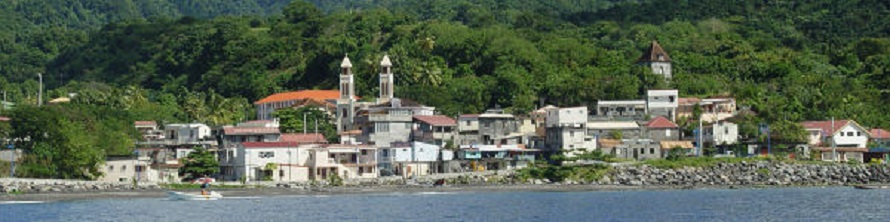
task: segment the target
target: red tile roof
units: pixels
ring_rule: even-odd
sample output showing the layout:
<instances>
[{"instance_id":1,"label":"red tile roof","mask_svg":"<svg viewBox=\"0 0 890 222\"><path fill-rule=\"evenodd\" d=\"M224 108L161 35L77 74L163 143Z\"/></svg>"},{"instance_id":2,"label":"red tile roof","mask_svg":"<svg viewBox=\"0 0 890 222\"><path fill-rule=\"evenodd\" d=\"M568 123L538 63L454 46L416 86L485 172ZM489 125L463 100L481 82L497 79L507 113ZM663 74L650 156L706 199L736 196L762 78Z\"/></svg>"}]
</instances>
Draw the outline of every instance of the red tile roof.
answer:
<instances>
[{"instance_id":1,"label":"red tile roof","mask_svg":"<svg viewBox=\"0 0 890 222\"><path fill-rule=\"evenodd\" d=\"M681 105L690 105L697 104L702 101L701 100L701 99L693 97L689 97L687 98L679 98L678 100L678 104Z\"/></svg>"},{"instance_id":2,"label":"red tile roof","mask_svg":"<svg viewBox=\"0 0 890 222\"><path fill-rule=\"evenodd\" d=\"M868 148L863 148L843 147L837 147L833 148L829 147L816 147L812 149L823 152L830 152L834 151L843 152L861 152L863 153L868 152Z\"/></svg>"},{"instance_id":3,"label":"red tile roof","mask_svg":"<svg viewBox=\"0 0 890 222\"><path fill-rule=\"evenodd\" d=\"M669 56L656 41L652 41L648 49L638 60L638 62L671 62L671 58ZM659 60L659 55L663 57Z\"/></svg>"},{"instance_id":4,"label":"red tile roof","mask_svg":"<svg viewBox=\"0 0 890 222\"><path fill-rule=\"evenodd\" d=\"M679 128L679 126L662 116L658 116L653 119L649 121L646 125L647 128Z\"/></svg>"},{"instance_id":5,"label":"red tile roof","mask_svg":"<svg viewBox=\"0 0 890 222\"><path fill-rule=\"evenodd\" d=\"M266 103L287 101L296 100L310 99L319 100L336 99L340 98L339 90L299 90L301 91L296 91L280 93L273 94L258 101L254 102L254 104L262 104ZM359 99L357 96L355 99Z\"/></svg>"},{"instance_id":6,"label":"red tile roof","mask_svg":"<svg viewBox=\"0 0 890 222\"><path fill-rule=\"evenodd\" d=\"M871 138L876 139L890 139L890 132L886 131L888 130L880 129L873 129L869 131L871 135Z\"/></svg>"},{"instance_id":7,"label":"red tile roof","mask_svg":"<svg viewBox=\"0 0 890 222\"><path fill-rule=\"evenodd\" d=\"M415 115L413 118L418 121L421 122L434 126L455 126L457 122L453 119L447 116L441 115Z\"/></svg>"},{"instance_id":8,"label":"red tile roof","mask_svg":"<svg viewBox=\"0 0 890 222\"><path fill-rule=\"evenodd\" d=\"M280 141L285 142L294 142L302 144L311 144L328 143L323 134L319 133L285 133L281 135Z\"/></svg>"},{"instance_id":9,"label":"red tile roof","mask_svg":"<svg viewBox=\"0 0 890 222\"><path fill-rule=\"evenodd\" d=\"M805 121L800 124L806 129L818 129L824 133L828 134L829 136L834 134L837 130L842 128L852 121L849 120L834 120L834 129L832 129L832 121Z\"/></svg>"},{"instance_id":10,"label":"red tile roof","mask_svg":"<svg viewBox=\"0 0 890 222\"><path fill-rule=\"evenodd\" d=\"M241 143L244 148L292 148L296 147L300 144L299 143L293 142L245 142Z\"/></svg>"},{"instance_id":11,"label":"red tile roof","mask_svg":"<svg viewBox=\"0 0 890 222\"><path fill-rule=\"evenodd\" d=\"M362 131L360 130L349 130L351 131L347 131L339 133L338 135L361 135L362 133Z\"/></svg>"},{"instance_id":12,"label":"red tile roof","mask_svg":"<svg viewBox=\"0 0 890 222\"><path fill-rule=\"evenodd\" d=\"M248 135L271 134L279 134L280 132L278 128L268 127L223 127L224 135Z\"/></svg>"},{"instance_id":13,"label":"red tile roof","mask_svg":"<svg viewBox=\"0 0 890 222\"><path fill-rule=\"evenodd\" d=\"M158 124L154 121L136 121L133 123L137 126L155 126Z\"/></svg>"}]
</instances>

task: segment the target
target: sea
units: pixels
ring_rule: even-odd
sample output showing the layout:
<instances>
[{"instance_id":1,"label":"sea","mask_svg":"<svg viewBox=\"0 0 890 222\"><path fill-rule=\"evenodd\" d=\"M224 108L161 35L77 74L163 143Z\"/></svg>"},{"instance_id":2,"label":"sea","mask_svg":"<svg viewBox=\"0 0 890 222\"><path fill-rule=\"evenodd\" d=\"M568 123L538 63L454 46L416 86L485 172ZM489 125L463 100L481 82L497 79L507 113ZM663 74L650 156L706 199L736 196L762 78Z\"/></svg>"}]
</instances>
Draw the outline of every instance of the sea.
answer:
<instances>
[{"instance_id":1,"label":"sea","mask_svg":"<svg viewBox=\"0 0 890 222\"><path fill-rule=\"evenodd\" d=\"M429 192L357 194L230 197L214 201L172 201L164 198L98 199L52 202L7 202L0 205L0 221L890 221L890 190L860 190L844 187L826 188L715 189L564 192L494 191L476 192Z\"/></svg>"}]
</instances>

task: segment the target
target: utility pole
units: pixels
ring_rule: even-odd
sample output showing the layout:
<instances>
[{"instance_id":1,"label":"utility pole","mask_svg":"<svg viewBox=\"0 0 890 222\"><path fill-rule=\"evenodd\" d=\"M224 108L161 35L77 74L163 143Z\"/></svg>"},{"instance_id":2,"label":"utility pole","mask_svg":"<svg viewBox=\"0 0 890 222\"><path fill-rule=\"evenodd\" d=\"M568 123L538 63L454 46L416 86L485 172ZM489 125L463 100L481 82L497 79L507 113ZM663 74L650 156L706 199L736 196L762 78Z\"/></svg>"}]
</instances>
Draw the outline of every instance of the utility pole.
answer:
<instances>
[{"instance_id":1,"label":"utility pole","mask_svg":"<svg viewBox=\"0 0 890 222\"><path fill-rule=\"evenodd\" d=\"M41 73L37 73L39 79L39 83L38 100L38 107L41 107L42 105L42 101L43 83L42 79L43 81L42 75Z\"/></svg>"},{"instance_id":2,"label":"utility pole","mask_svg":"<svg viewBox=\"0 0 890 222\"><path fill-rule=\"evenodd\" d=\"M832 117L831 122L831 126L830 133L832 134L831 137L832 155L833 159L834 157L834 162L839 162L839 158L837 156L836 145L834 141L835 128L835 124L834 117Z\"/></svg>"}]
</instances>

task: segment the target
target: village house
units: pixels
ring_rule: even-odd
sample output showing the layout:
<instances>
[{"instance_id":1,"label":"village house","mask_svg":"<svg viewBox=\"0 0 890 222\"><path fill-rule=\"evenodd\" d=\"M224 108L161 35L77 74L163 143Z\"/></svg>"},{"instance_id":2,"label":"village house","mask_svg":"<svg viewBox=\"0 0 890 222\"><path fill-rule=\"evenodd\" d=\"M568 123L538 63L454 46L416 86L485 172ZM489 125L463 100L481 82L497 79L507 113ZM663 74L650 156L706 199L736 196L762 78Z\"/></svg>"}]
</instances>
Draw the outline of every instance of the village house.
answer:
<instances>
[{"instance_id":1,"label":"village house","mask_svg":"<svg viewBox=\"0 0 890 222\"><path fill-rule=\"evenodd\" d=\"M529 163L534 161L536 156L541 154L541 150L526 148L524 144L500 144L496 145L474 144L472 145L461 145L457 153L457 158L463 160L466 170L473 171L498 170L519 169L526 167Z\"/></svg>"},{"instance_id":2,"label":"village house","mask_svg":"<svg viewBox=\"0 0 890 222\"><path fill-rule=\"evenodd\" d=\"M442 166L442 161L450 161L453 155L443 155L451 151L442 150L440 146L421 142L412 142L408 143L394 143L388 151L389 152L381 162L386 162L391 165L393 175L410 176L420 176L433 174L442 172L444 170Z\"/></svg>"},{"instance_id":3,"label":"village house","mask_svg":"<svg viewBox=\"0 0 890 222\"><path fill-rule=\"evenodd\" d=\"M158 124L154 121L135 121L134 123L135 127L142 137L142 141L160 141L165 139L164 132L158 128Z\"/></svg>"},{"instance_id":4,"label":"village house","mask_svg":"<svg viewBox=\"0 0 890 222\"><path fill-rule=\"evenodd\" d=\"M189 123L187 124L168 124L164 126L165 136L165 141L167 145L186 145L190 146L197 145L205 145L209 146L216 145L216 142L211 133L211 129L207 125L199 123Z\"/></svg>"},{"instance_id":5,"label":"village house","mask_svg":"<svg viewBox=\"0 0 890 222\"><path fill-rule=\"evenodd\" d=\"M662 154L662 158L666 158L674 149L680 149L680 155L691 156L696 155L697 153L692 141L679 140L677 141L669 141L660 141L659 144Z\"/></svg>"},{"instance_id":6,"label":"village house","mask_svg":"<svg viewBox=\"0 0 890 222\"><path fill-rule=\"evenodd\" d=\"M680 140L680 135L679 126L666 118L662 116L657 116L645 124L646 134L646 138L656 141L675 140Z\"/></svg>"},{"instance_id":7,"label":"village house","mask_svg":"<svg viewBox=\"0 0 890 222\"><path fill-rule=\"evenodd\" d=\"M641 138L642 134L642 129L636 121L590 121L587 125L587 134L594 138L629 139L634 139Z\"/></svg>"},{"instance_id":8,"label":"village house","mask_svg":"<svg viewBox=\"0 0 890 222\"><path fill-rule=\"evenodd\" d=\"M309 157L309 148L305 147L300 147L298 143L292 142L242 142L236 144L234 148L225 148L219 157L220 169L220 175L222 180L233 181L241 180L246 181L305 181L309 179L310 166L307 164Z\"/></svg>"},{"instance_id":9,"label":"village house","mask_svg":"<svg viewBox=\"0 0 890 222\"><path fill-rule=\"evenodd\" d=\"M509 138L516 138L514 133L519 132L519 124L514 116L506 113L500 109L492 109L478 116L479 126L479 142L484 145L507 144L519 144L523 141L509 140Z\"/></svg>"},{"instance_id":10,"label":"village house","mask_svg":"<svg viewBox=\"0 0 890 222\"><path fill-rule=\"evenodd\" d=\"M663 116L675 122L678 106L678 90L647 90L642 100L624 100L612 101L602 100L597 102L595 119L610 120L643 120L648 117Z\"/></svg>"},{"instance_id":11,"label":"village house","mask_svg":"<svg viewBox=\"0 0 890 222\"><path fill-rule=\"evenodd\" d=\"M701 112L700 115L702 121L709 122L722 121L732 117L738 113L735 99L730 97L715 98L708 98L704 99L694 98L680 98L678 104L677 117L692 118L694 113L695 107L699 107Z\"/></svg>"},{"instance_id":12,"label":"village house","mask_svg":"<svg viewBox=\"0 0 890 222\"><path fill-rule=\"evenodd\" d=\"M726 145L730 145L738 143L739 134L738 129L738 125L734 123L727 121L721 121L709 124L703 126L702 138L702 142L704 146L709 147L716 147Z\"/></svg>"},{"instance_id":13,"label":"village house","mask_svg":"<svg viewBox=\"0 0 890 222\"><path fill-rule=\"evenodd\" d=\"M274 120L260 120L256 121L251 121L237 124L236 126L223 126L221 132L220 139L221 137L220 147L225 148L232 148L243 142L278 142L281 138L281 134L278 127L279 123Z\"/></svg>"},{"instance_id":14,"label":"village house","mask_svg":"<svg viewBox=\"0 0 890 222\"><path fill-rule=\"evenodd\" d=\"M608 119L624 120L635 119L642 119L646 114L646 101L642 100L628 100L606 101L597 101L597 111L596 116L606 117Z\"/></svg>"},{"instance_id":15,"label":"village house","mask_svg":"<svg viewBox=\"0 0 890 222\"><path fill-rule=\"evenodd\" d=\"M662 157L662 152L659 142L651 139L622 139L620 144L615 145L614 149L616 157L621 158L640 160L651 159L657 159Z\"/></svg>"},{"instance_id":16,"label":"village house","mask_svg":"<svg viewBox=\"0 0 890 222\"><path fill-rule=\"evenodd\" d=\"M103 175L97 179L98 181L113 182L130 182L134 181L151 182L158 181L157 171L151 169L149 159L145 158L139 158L135 156L110 156L112 157L107 157L105 163L99 166L99 170Z\"/></svg>"},{"instance_id":17,"label":"village house","mask_svg":"<svg viewBox=\"0 0 890 222\"><path fill-rule=\"evenodd\" d=\"M408 142L412 141L412 133L414 130L414 116L433 115L434 108L421 105L413 101L396 98L392 98L387 102L369 107L360 111L354 122L357 127L362 130L362 136L358 138L358 142L364 144L374 144L379 148L385 148L390 146L394 142Z\"/></svg>"},{"instance_id":18,"label":"village house","mask_svg":"<svg viewBox=\"0 0 890 222\"><path fill-rule=\"evenodd\" d=\"M890 132L883 129L876 128L870 130L868 134L872 136L869 139L868 147L869 151L865 155L865 161L870 162L873 160L883 162L881 163L886 163L890 162Z\"/></svg>"},{"instance_id":19,"label":"village house","mask_svg":"<svg viewBox=\"0 0 890 222\"><path fill-rule=\"evenodd\" d=\"M868 131L853 120L839 120L835 121L808 121L800 123L808 133L808 146L815 147L813 150L821 152L821 157L823 161L839 161L844 162L853 160L861 162L864 160L864 153L868 152L867 145L868 139L870 135ZM837 151L837 156L832 155Z\"/></svg>"},{"instance_id":20,"label":"village house","mask_svg":"<svg viewBox=\"0 0 890 222\"><path fill-rule=\"evenodd\" d=\"M417 115L413 117L414 119L415 128L413 131L413 141L415 141L433 144L441 147L452 146L454 145L454 135L457 124L455 120L449 117L441 115Z\"/></svg>"},{"instance_id":21,"label":"village house","mask_svg":"<svg viewBox=\"0 0 890 222\"><path fill-rule=\"evenodd\" d=\"M647 113L651 116L662 116L667 118L672 121L676 121L676 111L678 107L678 90L646 90L646 101Z\"/></svg>"},{"instance_id":22,"label":"village house","mask_svg":"<svg viewBox=\"0 0 890 222\"><path fill-rule=\"evenodd\" d=\"M561 108L548 110L546 121L547 130L546 133L546 140L548 149L552 152L566 152L566 156L573 156L579 151L596 149L596 144L593 137L588 135L588 130L587 126L588 116L587 107L573 107L571 108Z\"/></svg>"},{"instance_id":23,"label":"village house","mask_svg":"<svg viewBox=\"0 0 890 222\"><path fill-rule=\"evenodd\" d=\"M457 129L458 133L455 139L455 144L460 145L465 145L478 144L481 140L479 136L479 114L465 114L458 117L457 125Z\"/></svg>"}]
</instances>

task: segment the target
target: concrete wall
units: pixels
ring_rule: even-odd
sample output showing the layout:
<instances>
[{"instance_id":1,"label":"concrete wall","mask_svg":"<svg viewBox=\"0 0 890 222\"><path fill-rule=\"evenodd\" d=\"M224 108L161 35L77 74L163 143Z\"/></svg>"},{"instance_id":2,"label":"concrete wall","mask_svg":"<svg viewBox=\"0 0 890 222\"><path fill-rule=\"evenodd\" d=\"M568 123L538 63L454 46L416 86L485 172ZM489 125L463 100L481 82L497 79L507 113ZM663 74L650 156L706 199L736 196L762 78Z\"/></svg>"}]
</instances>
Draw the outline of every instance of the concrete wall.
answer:
<instances>
[{"instance_id":1,"label":"concrete wall","mask_svg":"<svg viewBox=\"0 0 890 222\"><path fill-rule=\"evenodd\" d=\"M369 142L373 142L379 148L386 147L390 147L393 142L411 142L411 135L413 128L413 123L409 121L410 122L372 122L374 125L374 132L369 135Z\"/></svg>"},{"instance_id":2,"label":"concrete wall","mask_svg":"<svg viewBox=\"0 0 890 222\"><path fill-rule=\"evenodd\" d=\"M413 142L412 144L413 158L410 160L413 162L433 162L439 160L439 155L441 148L436 145L418 142Z\"/></svg>"},{"instance_id":3,"label":"concrete wall","mask_svg":"<svg viewBox=\"0 0 890 222\"><path fill-rule=\"evenodd\" d=\"M495 140L515 132L518 132L519 128L519 123L515 119L511 118L483 118L479 117L479 134L480 138L479 142L485 144L489 145L494 144L498 144L501 142Z\"/></svg>"},{"instance_id":4,"label":"concrete wall","mask_svg":"<svg viewBox=\"0 0 890 222\"><path fill-rule=\"evenodd\" d=\"M648 134L647 132L648 138L645 139L650 139L654 141L673 140L679 140L680 136L680 132L679 129L665 128L663 129L648 129Z\"/></svg>"},{"instance_id":5,"label":"concrete wall","mask_svg":"<svg viewBox=\"0 0 890 222\"><path fill-rule=\"evenodd\" d=\"M651 68L653 73L664 77L668 80L672 79L672 76L671 63L665 62L652 62L650 65Z\"/></svg>"}]
</instances>

